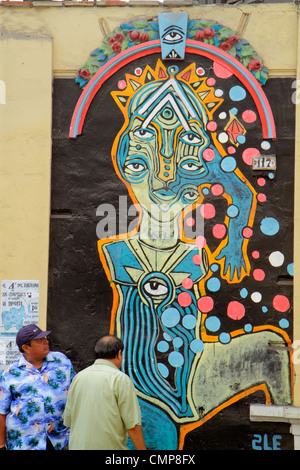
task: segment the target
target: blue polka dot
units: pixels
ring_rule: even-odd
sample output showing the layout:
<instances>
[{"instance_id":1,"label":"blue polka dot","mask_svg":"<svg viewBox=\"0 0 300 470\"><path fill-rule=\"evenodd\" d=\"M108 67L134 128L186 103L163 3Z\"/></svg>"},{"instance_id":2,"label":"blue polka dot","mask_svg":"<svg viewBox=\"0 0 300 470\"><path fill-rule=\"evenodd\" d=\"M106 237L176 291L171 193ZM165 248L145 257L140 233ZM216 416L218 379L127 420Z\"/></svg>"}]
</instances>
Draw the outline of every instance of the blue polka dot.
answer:
<instances>
[{"instance_id":1,"label":"blue polka dot","mask_svg":"<svg viewBox=\"0 0 300 470\"><path fill-rule=\"evenodd\" d=\"M240 294L242 298L246 298L248 294L248 290L246 288L242 288L240 292Z\"/></svg>"},{"instance_id":2,"label":"blue polka dot","mask_svg":"<svg viewBox=\"0 0 300 470\"><path fill-rule=\"evenodd\" d=\"M195 317L192 315L186 315L185 317L184 315L182 322L183 326L187 329L191 329L195 328L197 321L196 317Z\"/></svg>"},{"instance_id":3,"label":"blue polka dot","mask_svg":"<svg viewBox=\"0 0 300 470\"><path fill-rule=\"evenodd\" d=\"M220 266L216 263L213 263L210 267L210 269L214 272L218 271L219 267Z\"/></svg>"},{"instance_id":4,"label":"blue polka dot","mask_svg":"<svg viewBox=\"0 0 300 470\"><path fill-rule=\"evenodd\" d=\"M279 321L279 325L281 328L285 328L284 329L289 327L289 321L286 319L282 319Z\"/></svg>"},{"instance_id":5,"label":"blue polka dot","mask_svg":"<svg viewBox=\"0 0 300 470\"><path fill-rule=\"evenodd\" d=\"M164 352L168 351L169 347L169 344L165 341L160 341L157 346L158 351L160 352Z\"/></svg>"},{"instance_id":6,"label":"blue polka dot","mask_svg":"<svg viewBox=\"0 0 300 470\"><path fill-rule=\"evenodd\" d=\"M247 138L243 135L239 135L238 137L237 135L237 142L241 144L245 143L246 139Z\"/></svg>"},{"instance_id":7,"label":"blue polka dot","mask_svg":"<svg viewBox=\"0 0 300 470\"><path fill-rule=\"evenodd\" d=\"M239 213L239 208L236 206L232 204L233 205L228 206L227 213L227 215L231 218L232 218L236 217Z\"/></svg>"},{"instance_id":8,"label":"blue polka dot","mask_svg":"<svg viewBox=\"0 0 300 470\"><path fill-rule=\"evenodd\" d=\"M219 279L215 277L213 277L208 280L206 285L208 290L212 292L217 292L220 288L221 284Z\"/></svg>"},{"instance_id":9,"label":"blue polka dot","mask_svg":"<svg viewBox=\"0 0 300 470\"><path fill-rule=\"evenodd\" d=\"M203 188L202 193L205 195L209 194L209 189L207 188Z\"/></svg>"},{"instance_id":10,"label":"blue polka dot","mask_svg":"<svg viewBox=\"0 0 300 470\"><path fill-rule=\"evenodd\" d=\"M219 341L223 344L227 344L229 343L231 339L230 334L226 333L221 333L219 337Z\"/></svg>"},{"instance_id":11,"label":"blue polka dot","mask_svg":"<svg viewBox=\"0 0 300 470\"><path fill-rule=\"evenodd\" d=\"M184 362L184 358L183 358L182 354L176 351L174 351L170 353L168 360L171 366L172 365L174 367L180 367L182 366Z\"/></svg>"},{"instance_id":12,"label":"blue polka dot","mask_svg":"<svg viewBox=\"0 0 300 470\"><path fill-rule=\"evenodd\" d=\"M158 363L157 365L159 373L163 376L161 377L167 378L169 374L169 371L167 367L162 363Z\"/></svg>"},{"instance_id":13,"label":"blue polka dot","mask_svg":"<svg viewBox=\"0 0 300 470\"><path fill-rule=\"evenodd\" d=\"M262 306L262 310L265 314L268 310L268 307L266 306Z\"/></svg>"},{"instance_id":14,"label":"blue polka dot","mask_svg":"<svg viewBox=\"0 0 300 470\"><path fill-rule=\"evenodd\" d=\"M201 353L203 351L204 347L204 342L199 339L194 339L190 344L190 349L195 353Z\"/></svg>"},{"instance_id":15,"label":"blue polka dot","mask_svg":"<svg viewBox=\"0 0 300 470\"><path fill-rule=\"evenodd\" d=\"M280 228L279 223L275 218L269 217L265 217L262 221L260 227L261 231L266 235L271 236L276 234L277 232L278 234L279 228Z\"/></svg>"},{"instance_id":16,"label":"blue polka dot","mask_svg":"<svg viewBox=\"0 0 300 470\"><path fill-rule=\"evenodd\" d=\"M167 308L163 313L161 319L163 324L167 327L173 327L177 325L180 320L180 315L179 311L175 308L169 307L171 308Z\"/></svg>"},{"instance_id":17,"label":"blue polka dot","mask_svg":"<svg viewBox=\"0 0 300 470\"><path fill-rule=\"evenodd\" d=\"M165 332L163 335L164 339L167 341L172 341L172 338L170 334L169 336L169 334Z\"/></svg>"},{"instance_id":18,"label":"blue polka dot","mask_svg":"<svg viewBox=\"0 0 300 470\"><path fill-rule=\"evenodd\" d=\"M236 115L238 113L238 109L235 107L234 107L230 109L230 111L232 115Z\"/></svg>"},{"instance_id":19,"label":"blue polka dot","mask_svg":"<svg viewBox=\"0 0 300 470\"><path fill-rule=\"evenodd\" d=\"M240 86L235 86L231 88L229 92L230 99L234 101L240 101L246 98L246 92L244 88Z\"/></svg>"},{"instance_id":20,"label":"blue polka dot","mask_svg":"<svg viewBox=\"0 0 300 470\"><path fill-rule=\"evenodd\" d=\"M244 331L247 333L251 332L253 330L253 326L250 324L246 324L244 327Z\"/></svg>"},{"instance_id":21,"label":"blue polka dot","mask_svg":"<svg viewBox=\"0 0 300 470\"><path fill-rule=\"evenodd\" d=\"M176 348L180 348L182 346L183 342L182 338L178 337L174 338L173 342L173 346Z\"/></svg>"},{"instance_id":22,"label":"blue polka dot","mask_svg":"<svg viewBox=\"0 0 300 470\"><path fill-rule=\"evenodd\" d=\"M287 271L289 275L293 276L294 274L294 263L290 263L287 267Z\"/></svg>"},{"instance_id":23,"label":"blue polka dot","mask_svg":"<svg viewBox=\"0 0 300 470\"><path fill-rule=\"evenodd\" d=\"M221 325L220 319L218 317L214 316L210 317L208 317L205 322L205 325L208 330L212 332L214 332L218 331Z\"/></svg>"},{"instance_id":24,"label":"blue polka dot","mask_svg":"<svg viewBox=\"0 0 300 470\"><path fill-rule=\"evenodd\" d=\"M226 172L233 172L236 168L236 161L234 157L228 156L223 158L220 165L223 171Z\"/></svg>"}]
</instances>

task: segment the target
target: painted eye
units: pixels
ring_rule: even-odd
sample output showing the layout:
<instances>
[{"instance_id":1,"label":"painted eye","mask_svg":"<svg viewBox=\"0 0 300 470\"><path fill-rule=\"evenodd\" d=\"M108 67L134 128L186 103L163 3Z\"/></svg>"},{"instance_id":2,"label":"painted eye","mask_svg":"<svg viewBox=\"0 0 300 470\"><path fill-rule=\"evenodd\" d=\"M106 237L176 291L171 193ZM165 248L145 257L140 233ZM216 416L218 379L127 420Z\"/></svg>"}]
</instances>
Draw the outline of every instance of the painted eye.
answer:
<instances>
[{"instance_id":1,"label":"painted eye","mask_svg":"<svg viewBox=\"0 0 300 470\"><path fill-rule=\"evenodd\" d=\"M144 284L144 289L151 297L155 297L164 295L168 293L168 287L165 285L161 283L156 280L153 280L148 282Z\"/></svg>"},{"instance_id":2,"label":"painted eye","mask_svg":"<svg viewBox=\"0 0 300 470\"><path fill-rule=\"evenodd\" d=\"M177 32L173 31L171 32L170 32L164 36L163 40L165 43L169 43L180 42L183 38L183 36Z\"/></svg>"},{"instance_id":3,"label":"painted eye","mask_svg":"<svg viewBox=\"0 0 300 470\"><path fill-rule=\"evenodd\" d=\"M139 138L140 139L152 139L154 137L154 133L151 131L150 130L141 128L142 129L139 129L134 132L134 136Z\"/></svg>"},{"instance_id":4,"label":"painted eye","mask_svg":"<svg viewBox=\"0 0 300 470\"><path fill-rule=\"evenodd\" d=\"M199 171L200 167L200 165L196 163L191 161L192 162L187 162L181 165L181 168L185 170L186 171L190 172Z\"/></svg>"},{"instance_id":5,"label":"painted eye","mask_svg":"<svg viewBox=\"0 0 300 470\"><path fill-rule=\"evenodd\" d=\"M203 142L203 139L197 134L190 132L186 133L181 136L181 140L186 143L193 145L198 145L198 144Z\"/></svg>"},{"instance_id":6,"label":"painted eye","mask_svg":"<svg viewBox=\"0 0 300 470\"><path fill-rule=\"evenodd\" d=\"M174 28L174 26L166 29L164 35L163 33L162 39L165 44L176 44L181 43L184 37L184 33L182 29L178 27Z\"/></svg>"},{"instance_id":7,"label":"painted eye","mask_svg":"<svg viewBox=\"0 0 300 470\"><path fill-rule=\"evenodd\" d=\"M136 173L144 171L146 169L144 165L138 162L134 162L126 165L125 169Z\"/></svg>"},{"instance_id":8,"label":"painted eye","mask_svg":"<svg viewBox=\"0 0 300 470\"><path fill-rule=\"evenodd\" d=\"M186 202L190 203L195 201L199 198L199 194L195 191L187 191L183 196L183 198Z\"/></svg>"}]
</instances>

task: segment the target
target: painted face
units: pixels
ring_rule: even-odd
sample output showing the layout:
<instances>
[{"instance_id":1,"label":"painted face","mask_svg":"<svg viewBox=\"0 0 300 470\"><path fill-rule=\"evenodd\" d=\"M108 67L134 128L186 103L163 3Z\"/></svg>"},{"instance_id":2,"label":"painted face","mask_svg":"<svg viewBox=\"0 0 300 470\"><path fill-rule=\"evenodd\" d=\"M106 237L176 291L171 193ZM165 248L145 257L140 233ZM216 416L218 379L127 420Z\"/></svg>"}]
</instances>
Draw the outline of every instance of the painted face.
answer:
<instances>
[{"instance_id":1,"label":"painted face","mask_svg":"<svg viewBox=\"0 0 300 470\"><path fill-rule=\"evenodd\" d=\"M196 108L197 102L195 96L193 101L183 88L176 80L170 79L154 92L134 112L127 128L120 138L118 153L118 159L119 167L124 178L129 183L138 202L148 212L153 211L153 205L163 212L173 211L175 216L177 212L181 212L186 206L197 201L199 197L198 187L203 176L208 172L202 157L203 150L209 145L209 139L205 131L206 119L200 104Z\"/></svg>"}]
</instances>

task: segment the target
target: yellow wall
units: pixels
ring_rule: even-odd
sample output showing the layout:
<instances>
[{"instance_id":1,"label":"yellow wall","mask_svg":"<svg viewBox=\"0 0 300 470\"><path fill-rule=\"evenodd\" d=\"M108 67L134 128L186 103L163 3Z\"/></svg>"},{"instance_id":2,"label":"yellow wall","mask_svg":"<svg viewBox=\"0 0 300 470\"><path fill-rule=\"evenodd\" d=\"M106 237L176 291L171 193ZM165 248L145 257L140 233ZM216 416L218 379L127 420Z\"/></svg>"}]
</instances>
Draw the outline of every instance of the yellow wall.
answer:
<instances>
[{"instance_id":1,"label":"yellow wall","mask_svg":"<svg viewBox=\"0 0 300 470\"><path fill-rule=\"evenodd\" d=\"M107 6L87 6L75 4L71 6L61 6L60 2L53 2L52 6L43 6L43 2L33 2L32 6L0 6L0 80L6 84L6 104L0 103L0 218L1 222L0 245L0 279L40 279L40 326L46 327L47 288L50 204L51 156L51 121L52 77L73 77L77 68L84 64L90 52L103 42L103 29L108 33L121 24L139 18L153 18L161 11L169 11L168 7L138 6L111 7ZM270 70L270 76L296 76L297 69L300 81L300 59L297 55L298 34L298 17L297 6L292 4L266 4L261 5L184 6L171 11L187 11L190 18L212 19L234 30L250 42ZM300 271L296 261L295 270L295 339L300 338L300 291L297 287ZM296 240L300 234L300 223L297 209L300 203L297 181L295 199L296 205L295 230ZM300 388L296 379L295 404L300 406ZM300 156L296 150L296 180L300 179L298 165ZM300 144L300 126L298 118L297 125L296 143ZM300 253L296 243L294 259L299 260ZM294 369L300 378L300 368L297 364Z\"/></svg>"},{"instance_id":2,"label":"yellow wall","mask_svg":"<svg viewBox=\"0 0 300 470\"><path fill-rule=\"evenodd\" d=\"M9 33L2 35L0 43L0 69L1 79L6 85L5 104L0 105L0 215L1 224L0 245L0 280L40 280L40 299L41 325L45 326L47 296L50 192L51 149L52 63L52 43L50 38Z\"/></svg>"}]
</instances>

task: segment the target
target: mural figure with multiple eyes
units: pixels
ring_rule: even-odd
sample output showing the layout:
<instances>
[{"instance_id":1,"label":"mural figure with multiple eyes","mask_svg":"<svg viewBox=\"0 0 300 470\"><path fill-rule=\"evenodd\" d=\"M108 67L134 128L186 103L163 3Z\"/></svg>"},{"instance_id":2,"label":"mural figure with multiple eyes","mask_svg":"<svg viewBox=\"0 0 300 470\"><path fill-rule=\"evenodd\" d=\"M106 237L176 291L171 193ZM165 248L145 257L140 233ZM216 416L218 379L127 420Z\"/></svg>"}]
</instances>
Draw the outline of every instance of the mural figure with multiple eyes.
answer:
<instances>
[{"instance_id":1,"label":"mural figure with multiple eyes","mask_svg":"<svg viewBox=\"0 0 300 470\"><path fill-rule=\"evenodd\" d=\"M264 390L267 398L277 403L290 403L289 357L284 349L275 354L268 346L271 341L283 341L275 332L263 330L235 337L228 345L204 340L203 316L198 306L198 299L205 294L203 281L209 276L212 263L220 263L223 278L229 283L240 282L251 270L247 254L247 241L242 232L253 223L256 206L256 194L248 181L237 168L229 169L226 152L208 129L213 113L223 100L215 97L213 88L208 86L205 77L199 80L195 63L180 71L176 65L165 66L159 59L154 71L148 65L140 76L126 75L126 91L116 91L111 94L124 114L124 125L116 137L112 150L112 158L116 172L125 184L132 199L139 211L139 225L134 232L99 241L99 254L114 292L114 303L110 329L121 337L125 344L123 369L132 379L138 392L141 405L147 446L154 449L172 449L183 448L185 435L239 394L244 394L259 387ZM184 236L184 218L191 210L199 207L203 199L202 188L215 186L221 187L223 196L230 205L237 209L234 217L225 217L227 235L214 253ZM259 361L252 365L251 374L241 364L251 360L253 350ZM270 372L269 362L276 366L276 376Z\"/></svg>"}]
</instances>

